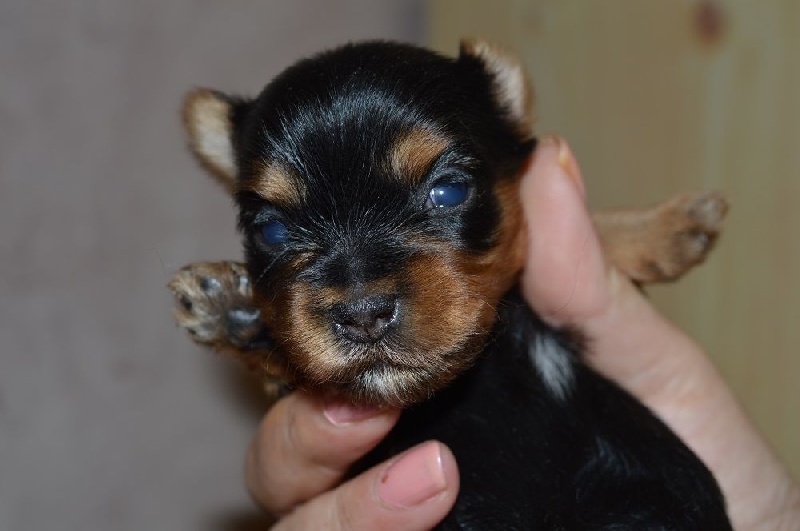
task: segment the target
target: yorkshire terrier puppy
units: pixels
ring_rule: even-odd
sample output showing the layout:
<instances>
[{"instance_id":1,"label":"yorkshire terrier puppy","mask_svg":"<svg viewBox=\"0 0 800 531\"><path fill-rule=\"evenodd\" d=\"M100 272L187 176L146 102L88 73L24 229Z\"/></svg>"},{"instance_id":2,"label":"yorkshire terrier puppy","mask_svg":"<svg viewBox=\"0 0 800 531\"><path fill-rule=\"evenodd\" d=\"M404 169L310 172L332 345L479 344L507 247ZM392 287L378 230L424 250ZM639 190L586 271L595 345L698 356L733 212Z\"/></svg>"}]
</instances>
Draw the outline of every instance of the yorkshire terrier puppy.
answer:
<instances>
[{"instance_id":1,"label":"yorkshire terrier puppy","mask_svg":"<svg viewBox=\"0 0 800 531\"><path fill-rule=\"evenodd\" d=\"M531 90L520 62L499 48L482 41L464 41L455 60L409 45L381 42L348 45L299 62L282 73L252 100L199 89L186 96L184 119L194 153L235 197L246 262L197 263L180 270L169 285L177 297L177 319L195 340L235 357L266 379L312 392L334 394L353 403L406 408L398 426L352 473L425 440L436 439L450 446L460 466L461 490L456 506L441 525L442 529L731 529L721 492L706 466L647 408L584 363L581 340L575 332L548 327L523 301L518 286L527 237L518 196L521 170L534 148ZM611 262L637 282L673 280L706 257L720 229L727 205L715 193L678 197L650 210L599 213L594 217Z\"/></svg>"}]
</instances>

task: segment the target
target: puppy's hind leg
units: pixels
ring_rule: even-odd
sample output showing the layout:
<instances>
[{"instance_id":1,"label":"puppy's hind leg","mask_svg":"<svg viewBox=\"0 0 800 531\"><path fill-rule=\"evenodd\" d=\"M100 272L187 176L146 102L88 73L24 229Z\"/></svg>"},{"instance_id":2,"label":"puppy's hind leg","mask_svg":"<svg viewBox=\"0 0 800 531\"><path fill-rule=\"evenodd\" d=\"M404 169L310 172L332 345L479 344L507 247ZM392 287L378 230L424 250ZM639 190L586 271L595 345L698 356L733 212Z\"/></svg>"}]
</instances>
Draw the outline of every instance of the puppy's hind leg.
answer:
<instances>
[{"instance_id":1,"label":"puppy's hind leg","mask_svg":"<svg viewBox=\"0 0 800 531\"><path fill-rule=\"evenodd\" d=\"M175 316L178 326L186 330L193 341L240 361L264 378L266 391L270 395L277 395L281 390L281 380L275 376L279 372L276 367L277 355L267 335L258 309L253 303L250 282L245 266L240 263L226 261L193 263L182 268L173 276L168 285L176 299Z\"/></svg>"},{"instance_id":2,"label":"puppy's hind leg","mask_svg":"<svg viewBox=\"0 0 800 531\"><path fill-rule=\"evenodd\" d=\"M684 194L676 196L652 208L601 211L594 213L592 217L610 261L619 270L637 283L651 283L672 281L679 278L695 266L703 262L712 249L720 233L729 204L718 192L707 192L698 194Z\"/></svg>"}]
</instances>

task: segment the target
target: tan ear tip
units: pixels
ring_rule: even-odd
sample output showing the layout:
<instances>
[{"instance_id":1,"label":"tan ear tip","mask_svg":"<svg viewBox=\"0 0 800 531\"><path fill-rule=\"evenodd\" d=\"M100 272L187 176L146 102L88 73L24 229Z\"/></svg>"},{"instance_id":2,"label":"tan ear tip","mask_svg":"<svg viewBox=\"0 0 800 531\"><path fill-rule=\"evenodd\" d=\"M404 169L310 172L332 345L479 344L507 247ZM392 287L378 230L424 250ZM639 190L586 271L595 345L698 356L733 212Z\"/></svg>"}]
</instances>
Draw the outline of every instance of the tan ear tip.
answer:
<instances>
[{"instance_id":1,"label":"tan ear tip","mask_svg":"<svg viewBox=\"0 0 800 531\"><path fill-rule=\"evenodd\" d=\"M220 100L219 96L211 89L201 87L197 87L190 90L183 96L182 107L182 113L185 118L191 113L197 110L198 106L210 102Z\"/></svg>"},{"instance_id":2,"label":"tan ear tip","mask_svg":"<svg viewBox=\"0 0 800 531\"><path fill-rule=\"evenodd\" d=\"M192 137L196 134L199 127L205 123L218 121L221 122L227 121L227 116L230 109L230 101L221 93L211 89L199 87L189 91L184 95L181 111L181 115L184 126Z\"/></svg>"},{"instance_id":3,"label":"tan ear tip","mask_svg":"<svg viewBox=\"0 0 800 531\"><path fill-rule=\"evenodd\" d=\"M513 55L508 47L498 42L482 37L467 37L460 40L460 53L480 58L485 58L488 56L495 56L512 57Z\"/></svg>"}]
</instances>

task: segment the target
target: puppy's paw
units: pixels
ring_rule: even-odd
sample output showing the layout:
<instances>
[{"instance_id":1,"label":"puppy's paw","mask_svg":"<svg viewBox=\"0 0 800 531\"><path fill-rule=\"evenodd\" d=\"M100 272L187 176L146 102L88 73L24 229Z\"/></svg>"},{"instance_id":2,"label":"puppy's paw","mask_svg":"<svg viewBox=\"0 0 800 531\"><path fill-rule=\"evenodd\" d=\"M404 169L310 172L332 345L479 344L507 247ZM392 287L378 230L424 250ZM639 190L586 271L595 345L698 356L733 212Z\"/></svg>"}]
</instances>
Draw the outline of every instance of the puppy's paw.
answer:
<instances>
[{"instance_id":1,"label":"puppy's paw","mask_svg":"<svg viewBox=\"0 0 800 531\"><path fill-rule=\"evenodd\" d=\"M718 192L709 192L701 194L688 194L675 197L661 207L656 223L660 233L664 235L662 248L658 249L649 264L656 280L674 280L696 265L704 261L716 242L722 228L723 221L728 211L728 202Z\"/></svg>"},{"instance_id":2,"label":"puppy's paw","mask_svg":"<svg viewBox=\"0 0 800 531\"><path fill-rule=\"evenodd\" d=\"M258 309L253 304L249 279L244 265L233 262L205 262L192 264L184 267L176 273L168 285L176 300L175 317L179 326L187 331L194 341L221 350L228 348L240 349L248 346L262 328Z\"/></svg>"},{"instance_id":3,"label":"puppy's paw","mask_svg":"<svg viewBox=\"0 0 800 531\"><path fill-rule=\"evenodd\" d=\"M641 277L643 281L650 282L669 281L677 279L693 267L703 262L711 251L720 233L728 207L727 201L717 191L698 194L686 194L677 196L658 207L649 232L653 242L650 251L643 256Z\"/></svg>"},{"instance_id":4,"label":"puppy's paw","mask_svg":"<svg viewBox=\"0 0 800 531\"><path fill-rule=\"evenodd\" d=\"M727 201L717 192L707 192L698 194L682 194L649 209L605 211L596 212L593 217L610 262L625 275L639 283L665 282L675 280L703 261L712 249L720 233L728 207Z\"/></svg>"}]
</instances>

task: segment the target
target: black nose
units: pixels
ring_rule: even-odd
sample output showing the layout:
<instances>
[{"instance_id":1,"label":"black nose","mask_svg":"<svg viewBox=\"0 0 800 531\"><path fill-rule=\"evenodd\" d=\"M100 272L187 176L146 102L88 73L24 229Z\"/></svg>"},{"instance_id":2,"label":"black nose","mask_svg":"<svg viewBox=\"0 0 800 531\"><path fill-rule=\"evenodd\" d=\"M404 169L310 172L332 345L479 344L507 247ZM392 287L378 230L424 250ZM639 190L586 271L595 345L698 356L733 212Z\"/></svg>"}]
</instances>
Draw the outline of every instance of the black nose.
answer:
<instances>
[{"instance_id":1,"label":"black nose","mask_svg":"<svg viewBox=\"0 0 800 531\"><path fill-rule=\"evenodd\" d=\"M376 295L350 302L337 304L332 307L331 314L336 330L341 336L351 341L364 343L377 341L384 336L389 328L396 319L398 306L396 295Z\"/></svg>"}]
</instances>

